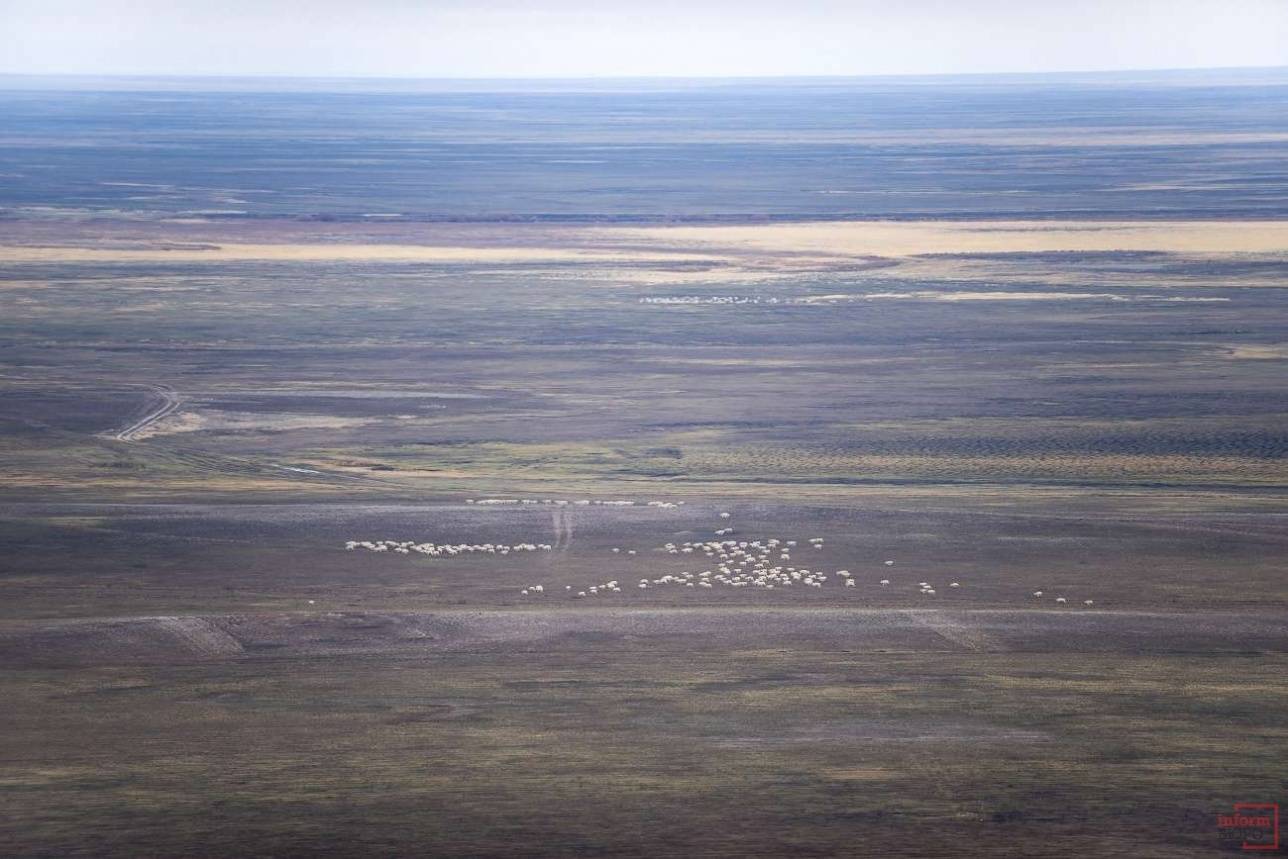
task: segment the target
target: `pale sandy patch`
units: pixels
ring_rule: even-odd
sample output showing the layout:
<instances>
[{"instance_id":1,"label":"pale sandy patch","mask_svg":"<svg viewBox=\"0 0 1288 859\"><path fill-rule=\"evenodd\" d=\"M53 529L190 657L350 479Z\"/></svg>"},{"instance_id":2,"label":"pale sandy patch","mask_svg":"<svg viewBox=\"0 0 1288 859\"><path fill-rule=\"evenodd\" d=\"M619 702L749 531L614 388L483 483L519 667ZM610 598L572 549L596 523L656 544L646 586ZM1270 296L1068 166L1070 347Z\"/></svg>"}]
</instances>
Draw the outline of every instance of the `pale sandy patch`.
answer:
<instances>
[{"instance_id":1,"label":"pale sandy patch","mask_svg":"<svg viewBox=\"0 0 1288 859\"><path fill-rule=\"evenodd\" d=\"M1288 344L1270 344L1268 345L1242 345L1232 347L1229 353L1229 358L1248 360L1269 360L1288 359Z\"/></svg>"},{"instance_id":2,"label":"pale sandy patch","mask_svg":"<svg viewBox=\"0 0 1288 859\"><path fill-rule=\"evenodd\" d=\"M1130 251L1157 251L1194 254L1271 253L1288 251L1288 221L1168 221L1142 222L1006 221L922 222L822 222L736 226L694 226L592 229L602 239L630 240L710 253L806 254L835 257L856 256L904 256L935 254L1080 251L1085 252Z\"/></svg>"},{"instance_id":3,"label":"pale sandy patch","mask_svg":"<svg viewBox=\"0 0 1288 859\"><path fill-rule=\"evenodd\" d=\"M206 421L203 416L192 412L177 412L159 420L138 431L130 436L134 440L138 440L150 438L157 436L199 431L207 428Z\"/></svg>"},{"instance_id":4,"label":"pale sandy patch","mask_svg":"<svg viewBox=\"0 0 1288 859\"><path fill-rule=\"evenodd\" d=\"M236 432L241 431L274 432L316 429L344 429L364 426L378 422L378 418L353 418L275 413L253 413L212 410L203 412L187 411L177 412L150 425L133 436L135 440L175 434L206 431Z\"/></svg>"},{"instance_id":5,"label":"pale sandy patch","mask_svg":"<svg viewBox=\"0 0 1288 859\"><path fill-rule=\"evenodd\" d=\"M1146 251L1178 253L1194 256L1247 253L1288 254L1288 221L1015 221L821 222L730 226L574 227L534 234L518 230L506 234L479 231L491 244L470 246L471 234L462 233L454 244L368 243L255 243L227 242L156 247L101 247L86 239L81 246L0 246L0 263L263 262L300 263L393 262L564 267L560 275L594 277L616 282L654 284L764 280L819 271L851 271L861 267L888 265L895 259L918 266L960 262L926 255L1010 253Z\"/></svg>"}]
</instances>

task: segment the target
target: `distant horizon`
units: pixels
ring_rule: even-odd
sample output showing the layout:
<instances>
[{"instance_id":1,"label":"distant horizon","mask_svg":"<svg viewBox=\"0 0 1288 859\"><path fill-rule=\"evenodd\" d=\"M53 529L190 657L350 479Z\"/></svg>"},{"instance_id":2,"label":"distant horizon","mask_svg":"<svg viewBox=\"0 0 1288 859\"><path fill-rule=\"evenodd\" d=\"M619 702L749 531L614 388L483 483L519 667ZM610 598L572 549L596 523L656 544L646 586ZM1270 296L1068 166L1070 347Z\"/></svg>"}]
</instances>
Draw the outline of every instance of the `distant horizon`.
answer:
<instances>
[{"instance_id":1,"label":"distant horizon","mask_svg":"<svg viewBox=\"0 0 1288 859\"><path fill-rule=\"evenodd\" d=\"M644 83L700 86L714 84L795 83L840 84L864 82L933 82L1013 80L1018 82L1047 80L1054 81L1104 80L1118 82L1137 82L1143 79L1190 79L1226 76L1226 81L1201 80L1200 83L1264 83L1256 75L1279 77L1288 85L1288 63L1276 65L1109 69L1078 69L1031 71L983 71L940 73L892 73L837 75L810 74L758 75L696 75L474 76L251 74L196 73L192 74L152 73L148 74L56 72L29 73L0 71L0 89L58 89L40 84L109 82L119 84L142 82L198 83L219 81L246 84L303 83L390 84L464 86L475 84L552 84L613 86ZM25 82L31 86L11 86L16 82Z\"/></svg>"}]
</instances>

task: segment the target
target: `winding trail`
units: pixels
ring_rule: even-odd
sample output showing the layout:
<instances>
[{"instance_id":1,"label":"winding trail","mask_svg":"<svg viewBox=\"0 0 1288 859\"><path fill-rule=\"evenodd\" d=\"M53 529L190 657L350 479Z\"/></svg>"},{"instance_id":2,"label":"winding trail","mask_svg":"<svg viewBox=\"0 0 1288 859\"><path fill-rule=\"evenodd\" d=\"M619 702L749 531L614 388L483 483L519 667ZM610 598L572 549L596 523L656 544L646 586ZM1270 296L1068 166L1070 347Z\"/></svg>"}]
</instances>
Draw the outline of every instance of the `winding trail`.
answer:
<instances>
[{"instance_id":1,"label":"winding trail","mask_svg":"<svg viewBox=\"0 0 1288 859\"><path fill-rule=\"evenodd\" d=\"M288 466L276 463L265 463L248 458L213 453L192 447L173 444L150 445L150 455L164 458L193 469L209 473L261 477L270 476L295 479L300 481L329 483L346 482L402 488L405 484L369 476ZM142 387L160 400L146 413L121 429L101 432L97 437L126 442L138 441L140 434L175 412L183 405L183 397L170 386L162 384L140 384L135 387Z\"/></svg>"},{"instance_id":2,"label":"winding trail","mask_svg":"<svg viewBox=\"0 0 1288 859\"><path fill-rule=\"evenodd\" d=\"M146 387L161 398L161 403L141 418L126 427L110 435L113 439L121 441L133 441L139 433L176 411L182 403L182 399L175 390L165 385L151 385Z\"/></svg>"}]
</instances>

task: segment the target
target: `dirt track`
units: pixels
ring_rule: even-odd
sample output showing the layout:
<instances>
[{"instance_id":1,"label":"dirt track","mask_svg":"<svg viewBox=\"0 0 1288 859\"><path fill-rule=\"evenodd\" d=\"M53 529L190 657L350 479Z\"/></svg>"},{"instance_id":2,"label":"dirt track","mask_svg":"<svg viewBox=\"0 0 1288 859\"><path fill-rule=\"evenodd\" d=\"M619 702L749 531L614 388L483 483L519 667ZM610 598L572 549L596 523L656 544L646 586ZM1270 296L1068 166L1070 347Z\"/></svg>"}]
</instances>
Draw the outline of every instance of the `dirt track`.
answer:
<instances>
[{"instance_id":1,"label":"dirt track","mask_svg":"<svg viewBox=\"0 0 1288 859\"><path fill-rule=\"evenodd\" d=\"M405 656L469 652L590 652L671 653L785 648L837 652L1214 653L1266 651L1288 653L1288 617L1278 614L1111 612L1085 610L717 609L554 609L505 611L466 610L431 613L289 613L102 619L12 626L0 634L0 666L10 668L129 664L162 664L254 659L311 658L357 654Z\"/></svg>"},{"instance_id":2,"label":"dirt track","mask_svg":"<svg viewBox=\"0 0 1288 859\"><path fill-rule=\"evenodd\" d=\"M111 437L120 441L130 441L135 439L139 433L171 414L178 409L182 402L181 398L170 386L160 385L148 386L151 391L161 397L161 403L141 418L122 429L113 433Z\"/></svg>"}]
</instances>

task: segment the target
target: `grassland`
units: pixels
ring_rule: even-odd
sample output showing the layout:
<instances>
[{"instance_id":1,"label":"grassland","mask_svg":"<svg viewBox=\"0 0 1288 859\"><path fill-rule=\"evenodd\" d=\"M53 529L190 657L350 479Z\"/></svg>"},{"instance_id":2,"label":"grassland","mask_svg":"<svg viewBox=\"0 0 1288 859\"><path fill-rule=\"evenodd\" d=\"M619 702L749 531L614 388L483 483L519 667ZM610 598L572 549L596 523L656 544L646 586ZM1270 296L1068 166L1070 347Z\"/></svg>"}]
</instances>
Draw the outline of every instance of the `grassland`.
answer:
<instances>
[{"instance_id":1,"label":"grassland","mask_svg":"<svg viewBox=\"0 0 1288 859\"><path fill-rule=\"evenodd\" d=\"M1285 398L1278 252L1272 244L1194 255L1159 248L1163 228L1105 235L1074 226L988 233L988 247L846 246L821 257L802 227L748 231L516 228L510 253L495 229L480 230L472 257L462 229L407 228L390 256L359 242L319 256L294 225L280 254L117 249L112 227L64 231L56 247L8 249L3 477L6 560L0 654L9 700L4 788L14 816L4 842L12 855L230 855L251 842L261 854L606 855L1204 855L1222 847L1210 819L1227 804L1281 791L1285 582ZM666 542L708 538L728 510L741 538L826 536L810 566L855 571L860 587L772 592L633 590L581 604L569 596L597 581L677 574L693 564L659 552ZM558 552L529 560L403 558L345 552L346 538L457 541L556 540ZM486 496L638 500L635 507L470 507ZM157 242L223 247L218 225L206 239L153 227ZM540 580L551 594L537 605L518 591ZM865 234L928 236L915 224ZM942 597L919 595L918 580L938 581ZM1106 243L1070 251L1061 235ZM666 511L641 506L651 498L686 504Z\"/></svg>"},{"instance_id":2,"label":"grassland","mask_svg":"<svg viewBox=\"0 0 1288 859\"><path fill-rule=\"evenodd\" d=\"M1211 856L1213 796L1273 795L1282 785L1283 656L1097 653L823 652L796 644L789 649L732 651L719 634L679 652L570 642L508 652L390 658L332 656L321 671L290 659L178 667L138 666L10 673L5 736L29 751L5 768L4 789L22 814L22 827L6 837L7 852L41 855L150 852L161 855L233 855L251 841L262 855L356 854L503 855L1066 855Z\"/></svg>"}]
</instances>

